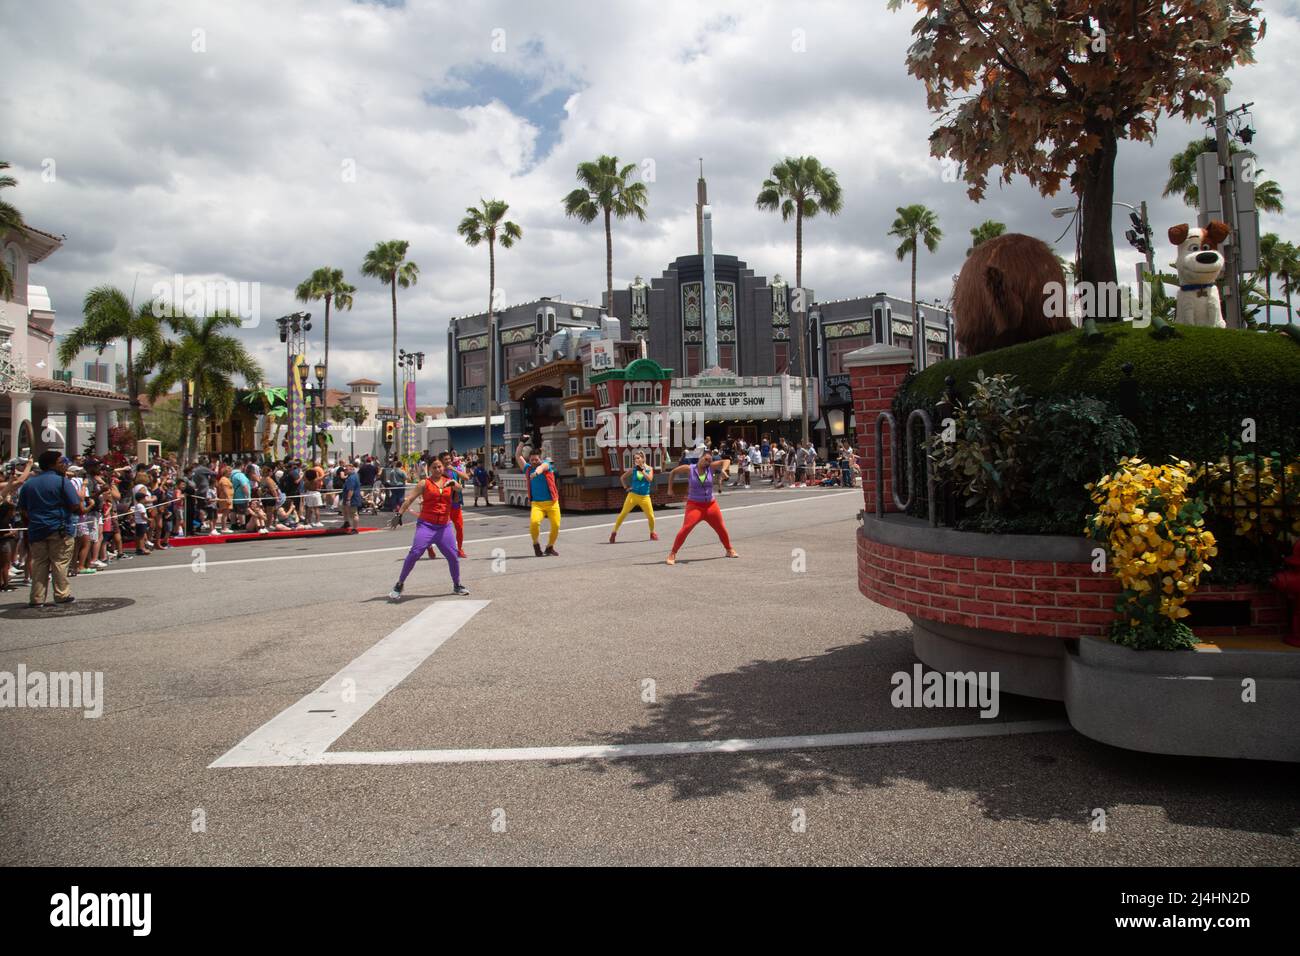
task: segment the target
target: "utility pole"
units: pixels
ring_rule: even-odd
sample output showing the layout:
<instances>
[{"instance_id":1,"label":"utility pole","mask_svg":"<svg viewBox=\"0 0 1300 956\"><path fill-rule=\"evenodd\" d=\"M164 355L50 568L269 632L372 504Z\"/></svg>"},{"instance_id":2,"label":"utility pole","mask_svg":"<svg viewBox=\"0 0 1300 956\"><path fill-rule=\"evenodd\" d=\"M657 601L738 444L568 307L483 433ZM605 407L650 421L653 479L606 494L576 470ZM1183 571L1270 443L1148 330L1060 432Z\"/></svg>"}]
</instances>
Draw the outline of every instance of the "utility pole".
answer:
<instances>
[{"instance_id":1,"label":"utility pole","mask_svg":"<svg viewBox=\"0 0 1300 956\"><path fill-rule=\"evenodd\" d=\"M1232 160L1230 155L1225 104L1223 92L1217 88L1214 94L1215 126L1221 209L1224 220L1230 229L1225 258L1226 274L1226 323L1229 328L1242 328L1242 317L1240 295L1240 243L1238 235Z\"/></svg>"}]
</instances>

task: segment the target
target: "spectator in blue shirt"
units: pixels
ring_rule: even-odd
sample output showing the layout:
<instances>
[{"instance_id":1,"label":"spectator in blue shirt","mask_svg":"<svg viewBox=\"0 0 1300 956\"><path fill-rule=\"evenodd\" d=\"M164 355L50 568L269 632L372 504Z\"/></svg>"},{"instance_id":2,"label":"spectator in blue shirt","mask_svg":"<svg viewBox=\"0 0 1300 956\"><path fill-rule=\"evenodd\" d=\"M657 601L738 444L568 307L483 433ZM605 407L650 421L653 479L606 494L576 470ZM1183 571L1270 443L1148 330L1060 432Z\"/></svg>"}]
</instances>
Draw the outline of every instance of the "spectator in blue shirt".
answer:
<instances>
[{"instance_id":1,"label":"spectator in blue shirt","mask_svg":"<svg viewBox=\"0 0 1300 956\"><path fill-rule=\"evenodd\" d=\"M344 519L343 530L350 534L357 534L357 516L364 500L362 494L362 482L357 470L348 465L346 469L346 476L342 490L340 506Z\"/></svg>"},{"instance_id":2,"label":"spectator in blue shirt","mask_svg":"<svg viewBox=\"0 0 1300 956\"><path fill-rule=\"evenodd\" d=\"M30 591L29 607L45 606L48 578L53 578L54 604L73 603L68 573L74 549L77 519L84 511L80 496L65 475L68 462L58 451L50 449L39 455L40 474L24 483L19 493L18 504L24 515L28 538Z\"/></svg>"}]
</instances>

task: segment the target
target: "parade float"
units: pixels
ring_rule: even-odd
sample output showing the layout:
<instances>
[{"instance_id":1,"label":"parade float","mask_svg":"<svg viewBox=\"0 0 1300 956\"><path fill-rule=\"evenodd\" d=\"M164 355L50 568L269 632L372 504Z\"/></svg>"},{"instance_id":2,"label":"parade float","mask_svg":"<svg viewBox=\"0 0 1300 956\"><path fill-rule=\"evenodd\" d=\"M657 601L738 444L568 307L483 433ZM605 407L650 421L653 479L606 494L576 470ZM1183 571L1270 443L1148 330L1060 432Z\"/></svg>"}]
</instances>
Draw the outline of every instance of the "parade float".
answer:
<instances>
[{"instance_id":1,"label":"parade float","mask_svg":"<svg viewBox=\"0 0 1300 956\"><path fill-rule=\"evenodd\" d=\"M1300 651L1287 644L1294 615L1300 535L1300 343L1288 333L1132 321L1101 323L1099 333L1056 330L1045 316L1043 282L996 274L997 248L985 252L977 271L964 269L954 299L959 339L986 351L913 373L910 352L881 344L848 355L860 435L865 505L858 534L858 586L865 596L912 618L915 653L927 664L942 671L998 671L1003 691L1064 702L1075 729L1108 744L1149 752L1300 761ZM1017 255L1015 269L1052 271L1046 262L1026 263L1034 245L1006 236Z\"/></svg>"}]
</instances>

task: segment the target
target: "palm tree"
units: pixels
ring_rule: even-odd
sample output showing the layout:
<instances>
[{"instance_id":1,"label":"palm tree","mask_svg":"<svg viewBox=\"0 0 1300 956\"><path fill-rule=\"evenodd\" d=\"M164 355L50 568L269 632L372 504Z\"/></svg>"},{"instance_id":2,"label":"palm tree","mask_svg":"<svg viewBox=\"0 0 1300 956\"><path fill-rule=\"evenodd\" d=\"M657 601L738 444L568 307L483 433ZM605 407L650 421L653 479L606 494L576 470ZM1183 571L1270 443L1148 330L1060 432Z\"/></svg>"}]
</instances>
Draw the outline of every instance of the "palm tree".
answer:
<instances>
[{"instance_id":1,"label":"palm tree","mask_svg":"<svg viewBox=\"0 0 1300 956\"><path fill-rule=\"evenodd\" d=\"M134 358L134 344L140 342L147 351L162 338L159 310L154 308L154 303L145 303L134 311L126 294L116 287L103 285L90 289L83 301L83 323L65 337L59 348L58 357L60 364L66 366L85 348L96 348L100 352L118 338L125 339L127 349L125 366L127 385L137 438L142 438L144 433L139 396L140 365Z\"/></svg>"},{"instance_id":2,"label":"palm tree","mask_svg":"<svg viewBox=\"0 0 1300 956\"><path fill-rule=\"evenodd\" d=\"M405 240L379 241L366 255L361 268L361 273L368 277L379 279L382 283L391 287L392 319L392 365L394 401L393 412L397 414L399 407L397 392L399 384L397 372L397 287L408 288L418 281L419 269L418 265L405 259L410 243Z\"/></svg>"},{"instance_id":3,"label":"palm tree","mask_svg":"<svg viewBox=\"0 0 1300 956\"><path fill-rule=\"evenodd\" d=\"M22 229L25 225L20 212L8 202L0 200L0 238L5 231ZM14 287L14 278L10 273L2 257L0 257L0 299L12 300ZM10 162L0 160L0 189L17 186L17 180L2 171L10 168Z\"/></svg>"},{"instance_id":4,"label":"palm tree","mask_svg":"<svg viewBox=\"0 0 1300 956\"><path fill-rule=\"evenodd\" d=\"M183 314L170 316L165 321L178 338L163 352L158 371L149 384L147 392L152 402L168 392L178 383L182 383L182 394L190 397L190 415L194 419L187 436L186 460L193 461L197 454L198 414L202 407L219 421L231 415L236 398L233 376L239 376L251 387L263 382L264 372L238 339L223 333L224 329L241 327L239 317L224 313L200 318Z\"/></svg>"},{"instance_id":5,"label":"palm tree","mask_svg":"<svg viewBox=\"0 0 1300 956\"><path fill-rule=\"evenodd\" d=\"M1271 283L1273 276L1277 273L1280 262L1279 251L1283 244L1278 236L1272 232L1260 236L1259 243L1257 277L1262 276L1265 284L1266 314L1266 324L1271 326L1271 314L1272 296Z\"/></svg>"},{"instance_id":6,"label":"palm tree","mask_svg":"<svg viewBox=\"0 0 1300 956\"><path fill-rule=\"evenodd\" d=\"M642 222L646 219L647 188L644 182L628 182L628 178L636 168L635 164L620 165L616 156L601 155L597 160L579 163L576 173L580 186L568 194L563 201L566 215L590 224L598 215L603 214L606 243L607 289L606 309L611 315L613 311L611 215L621 220L631 216Z\"/></svg>"},{"instance_id":7,"label":"palm tree","mask_svg":"<svg viewBox=\"0 0 1300 956\"><path fill-rule=\"evenodd\" d=\"M842 209L842 191L835 172L814 157L786 157L773 166L756 199L757 208L768 211L780 210L783 222L787 222L793 217L795 221L796 253L795 286L802 290L802 236L803 220L823 212L833 216ZM800 371L805 387L808 379L807 348L807 303L797 314L800 364ZM801 391L802 419L802 441L809 440L809 404L806 393Z\"/></svg>"},{"instance_id":8,"label":"palm tree","mask_svg":"<svg viewBox=\"0 0 1300 956\"><path fill-rule=\"evenodd\" d=\"M991 239L1004 234L1006 230L1005 224L991 220L987 220L979 225L970 229L972 244L966 253L967 257L973 252L974 248Z\"/></svg>"},{"instance_id":9,"label":"palm tree","mask_svg":"<svg viewBox=\"0 0 1300 956\"><path fill-rule=\"evenodd\" d=\"M1300 283L1300 252L1293 243L1287 242L1279 244L1276 250L1277 258L1275 272L1280 278L1286 304L1286 324L1290 324L1294 321L1293 316L1291 298L1293 292Z\"/></svg>"},{"instance_id":10,"label":"palm tree","mask_svg":"<svg viewBox=\"0 0 1300 956\"><path fill-rule=\"evenodd\" d=\"M493 311L495 287L495 244L499 241L503 249L510 249L522 236L522 231L516 223L504 219L509 207L505 201L480 199L480 207L467 207L465 216L458 226L457 231L471 248L487 241L489 254L489 300L487 314L488 345L486 386L484 408L484 461L490 461L492 452L491 427L492 405L495 393L494 372L495 351L497 345Z\"/></svg>"},{"instance_id":11,"label":"palm tree","mask_svg":"<svg viewBox=\"0 0 1300 956\"><path fill-rule=\"evenodd\" d=\"M911 288L913 339L916 370L924 369L925 324L918 307L916 289L917 254L919 245L923 243L929 252L933 253L942 237L936 214L922 205L915 204L905 207L897 207L898 216L887 234L903 239L895 252L900 262L910 253L911 257Z\"/></svg>"},{"instance_id":12,"label":"palm tree","mask_svg":"<svg viewBox=\"0 0 1300 956\"><path fill-rule=\"evenodd\" d=\"M351 310L355 287L345 282L342 270L326 266L317 269L305 280L299 284L295 292L295 297L300 301L306 303L316 300L323 300L325 304L324 323L324 357L323 362L325 373L322 383L322 397L328 394L328 378L330 319L331 303L338 310Z\"/></svg>"},{"instance_id":13,"label":"palm tree","mask_svg":"<svg viewBox=\"0 0 1300 956\"><path fill-rule=\"evenodd\" d=\"M1196 171L1197 157L1203 152L1216 152L1217 146L1215 137L1205 137L1191 142L1169 161L1170 174L1162 194L1166 197L1173 195L1181 196L1186 204L1193 208L1199 208L1199 190ZM1256 166L1255 200L1256 210L1280 214L1284 209L1284 194L1276 181L1258 179L1263 169ZM1235 141L1229 140L1229 156L1242 151Z\"/></svg>"}]
</instances>

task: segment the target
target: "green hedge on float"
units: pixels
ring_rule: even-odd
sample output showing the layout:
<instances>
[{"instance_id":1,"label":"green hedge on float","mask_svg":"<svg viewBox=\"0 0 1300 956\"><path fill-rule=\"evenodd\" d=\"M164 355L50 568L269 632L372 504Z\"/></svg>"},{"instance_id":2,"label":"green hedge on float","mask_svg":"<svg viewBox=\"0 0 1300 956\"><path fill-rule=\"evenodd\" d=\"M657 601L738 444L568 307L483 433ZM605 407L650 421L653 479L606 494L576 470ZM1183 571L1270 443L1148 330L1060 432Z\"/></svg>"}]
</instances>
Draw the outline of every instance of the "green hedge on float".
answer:
<instances>
[{"instance_id":1,"label":"green hedge on float","mask_svg":"<svg viewBox=\"0 0 1300 956\"><path fill-rule=\"evenodd\" d=\"M1106 401L1117 410L1123 410L1138 430L1142 456L1157 462L1173 455L1193 460L1209 460L1224 454L1229 439L1241 436L1243 417L1254 417L1259 450L1300 453L1300 342L1285 334L1180 326L1171 338L1156 339L1149 328L1134 328L1130 323L1103 323L1101 341L1086 344L1079 329L967 358L940 362L905 380L894 401L894 412L900 422L916 407L933 413L950 375L960 398L981 368L988 375L1007 373L1035 399L1089 395ZM1124 365L1132 365L1131 384L1125 384Z\"/></svg>"}]
</instances>

